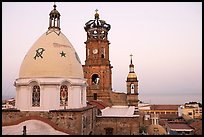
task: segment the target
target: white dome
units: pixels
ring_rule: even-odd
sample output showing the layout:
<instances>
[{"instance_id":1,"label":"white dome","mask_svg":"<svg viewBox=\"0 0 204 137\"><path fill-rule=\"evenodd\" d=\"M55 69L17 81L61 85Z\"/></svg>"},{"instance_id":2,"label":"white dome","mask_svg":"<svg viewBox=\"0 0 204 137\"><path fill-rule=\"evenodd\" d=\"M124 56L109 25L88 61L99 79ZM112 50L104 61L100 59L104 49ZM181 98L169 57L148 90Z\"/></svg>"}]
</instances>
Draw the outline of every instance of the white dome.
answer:
<instances>
[{"instance_id":1,"label":"white dome","mask_svg":"<svg viewBox=\"0 0 204 137\"><path fill-rule=\"evenodd\" d=\"M42 77L63 77L80 78L84 78L84 76L82 66L79 58L74 48L64 34L58 31L58 32L54 30L49 31L45 33L35 42L26 55L21 65L19 74L19 78L23 78Z\"/></svg>"}]
</instances>

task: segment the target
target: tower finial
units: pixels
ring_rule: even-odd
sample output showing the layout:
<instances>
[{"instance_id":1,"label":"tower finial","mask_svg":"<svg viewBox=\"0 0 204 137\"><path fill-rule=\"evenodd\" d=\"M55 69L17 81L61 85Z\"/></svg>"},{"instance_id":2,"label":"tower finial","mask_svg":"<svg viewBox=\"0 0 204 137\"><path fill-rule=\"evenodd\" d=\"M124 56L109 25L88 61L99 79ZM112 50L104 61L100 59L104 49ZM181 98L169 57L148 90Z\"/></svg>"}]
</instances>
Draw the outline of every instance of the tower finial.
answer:
<instances>
[{"instance_id":1,"label":"tower finial","mask_svg":"<svg viewBox=\"0 0 204 137\"><path fill-rule=\"evenodd\" d=\"M131 60L131 65L132 63L132 55L133 57L132 53L130 56Z\"/></svg>"},{"instance_id":2,"label":"tower finial","mask_svg":"<svg viewBox=\"0 0 204 137\"><path fill-rule=\"evenodd\" d=\"M132 62L132 56L134 55L130 54L130 59L131 57L130 62L129 69L130 71L128 72L132 72L130 73L134 72L134 66Z\"/></svg>"},{"instance_id":3,"label":"tower finial","mask_svg":"<svg viewBox=\"0 0 204 137\"><path fill-rule=\"evenodd\" d=\"M57 8L56 3L55 1L53 6L56 11L56 6Z\"/></svg>"},{"instance_id":4,"label":"tower finial","mask_svg":"<svg viewBox=\"0 0 204 137\"><path fill-rule=\"evenodd\" d=\"M99 15L98 12L97 14L98 10L97 8L95 11L96 12L95 15L95 19L99 19Z\"/></svg>"}]
</instances>

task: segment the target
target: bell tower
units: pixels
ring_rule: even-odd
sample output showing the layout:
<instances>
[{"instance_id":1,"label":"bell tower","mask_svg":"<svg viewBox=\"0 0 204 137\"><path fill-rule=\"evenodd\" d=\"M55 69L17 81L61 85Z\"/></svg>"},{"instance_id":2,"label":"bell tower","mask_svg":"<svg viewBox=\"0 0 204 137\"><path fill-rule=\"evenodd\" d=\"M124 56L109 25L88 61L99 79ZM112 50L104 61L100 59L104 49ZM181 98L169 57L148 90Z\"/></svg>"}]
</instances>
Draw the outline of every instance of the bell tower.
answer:
<instances>
[{"instance_id":1,"label":"bell tower","mask_svg":"<svg viewBox=\"0 0 204 137\"><path fill-rule=\"evenodd\" d=\"M87 39L85 43L86 45L86 56L85 65L83 65L84 75L87 80L88 85L87 88L87 99L88 101L95 100L102 100L107 103L110 104L110 93L112 89L112 70L111 72L112 67L109 60L109 44L110 44L108 40L108 32L110 29L112 27L103 20L100 20L99 17L98 11L97 9L94 18L94 20L91 20L86 23L84 28L87 33Z\"/></svg>"},{"instance_id":2,"label":"bell tower","mask_svg":"<svg viewBox=\"0 0 204 137\"><path fill-rule=\"evenodd\" d=\"M130 56L131 58L129 68L129 74L128 74L126 83L127 85L127 99L128 105L132 106L136 106L134 107L138 108L138 82L136 74L134 71L134 66L132 62L132 55L133 57L132 53Z\"/></svg>"}]
</instances>

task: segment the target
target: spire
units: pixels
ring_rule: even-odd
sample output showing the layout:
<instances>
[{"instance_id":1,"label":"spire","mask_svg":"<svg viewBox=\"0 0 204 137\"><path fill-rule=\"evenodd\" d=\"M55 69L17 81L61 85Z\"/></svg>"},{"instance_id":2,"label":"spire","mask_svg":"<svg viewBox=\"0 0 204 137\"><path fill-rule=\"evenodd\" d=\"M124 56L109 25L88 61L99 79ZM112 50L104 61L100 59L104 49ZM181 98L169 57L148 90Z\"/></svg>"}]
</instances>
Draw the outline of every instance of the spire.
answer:
<instances>
[{"instance_id":1,"label":"spire","mask_svg":"<svg viewBox=\"0 0 204 137\"><path fill-rule=\"evenodd\" d=\"M132 55L133 57L132 53L130 56L130 60L129 71L130 73L134 73L134 66L132 62Z\"/></svg>"},{"instance_id":2,"label":"spire","mask_svg":"<svg viewBox=\"0 0 204 137\"><path fill-rule=\"evenodd\" d=\"M132 55L133 57L132 53L130 56L131 60L130 64L132 64Z\"/></svg>"},{"instance_id":3,"label":"spire","mask_svg":"<svg viewBox=\"0 0 204 137\"><path fill-rule=\"evenodd\" d=\"M132 53L130 56L130 60L129 71L127 78L127 82L138 82L136 74L134 71L134 66L132 62L132 55L133 57Z\"/></svg>"},{"instance_id":4,"label":"spire","mask_svg":"<svg viewBox=\"0 0 204 137\"><path fill-rule=\"evenodd\" d=\"M49 17L50 15L49 21L49 25L48 29L51 29L52 28L60 30L60 14L56 9L57 5L56 7L55 1L53 7L55 8L50 12Z\"/></svg>"}]
</instances>

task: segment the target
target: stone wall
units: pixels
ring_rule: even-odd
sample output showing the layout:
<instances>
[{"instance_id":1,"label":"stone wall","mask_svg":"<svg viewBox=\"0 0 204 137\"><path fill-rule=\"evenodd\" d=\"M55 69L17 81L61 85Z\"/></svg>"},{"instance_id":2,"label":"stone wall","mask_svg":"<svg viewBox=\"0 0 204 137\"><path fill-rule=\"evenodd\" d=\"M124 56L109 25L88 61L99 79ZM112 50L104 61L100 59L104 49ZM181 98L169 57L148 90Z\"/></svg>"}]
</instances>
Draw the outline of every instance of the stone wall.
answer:
<instances>
[{"instance_id":1,"label":"stone wall","mask_svg":"<svg viewBox=\"0 0 204 137\"><path fill-rule=\"evenodd\" d=\"M8 111L10 110L3 111L2 109L2 126L16 125L24 121L34 119L42 121L50 125L57 130L70 134L86 135L91 133L94 134L94 127L96 119L95 120L96 113L96 109L93 107L85 107L87 108L78 109L58 110L53 110L48 112L44 111Z\"/></svg>"},{"instance_id":2,"label":"stone wall","mask_svg":"<svg viewBox=\"0 0 204 137\"><path fill-rule=\"evenodd\" d=\"M113 105L119 105L123 106L127 105L127 94L123 93L117 93L112 91L110 95L111 100Z\"/></svg>"},{"instance_id":3,"label":"stone wall","mask_svg":"<svg viewBox=\"0 0 204 137\"><path fill-rule=\"evenodd\" d=\"M99 116L97 117L96 118L96 124L95 131L95 135L105 135L107 134L106 131L107 128L112 128L113 130L112 134L115 135L138 135L139 133L139 117L105 117Z\"/></svg>"}]
</instances>

